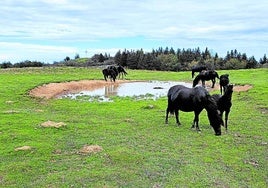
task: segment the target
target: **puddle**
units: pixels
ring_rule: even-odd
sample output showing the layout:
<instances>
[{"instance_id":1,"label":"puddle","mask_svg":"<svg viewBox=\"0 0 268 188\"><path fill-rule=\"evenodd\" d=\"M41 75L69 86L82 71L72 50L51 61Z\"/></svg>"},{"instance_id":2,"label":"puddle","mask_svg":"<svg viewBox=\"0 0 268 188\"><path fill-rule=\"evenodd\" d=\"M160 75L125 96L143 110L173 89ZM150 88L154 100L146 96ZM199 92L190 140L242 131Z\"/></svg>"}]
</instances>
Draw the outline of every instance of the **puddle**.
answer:
<instances>
[{"instance_id":1,"label":"puddle","mask_svg":"<svg viewBox=\"0 0 268 188\"><path fill-rule=\"evenodd\" d=\"M133 98L138 100L147 99L151 99L155 100L160 97L166 96L169 89L171 87L174 85L178 85L179 84L184 85L188 87L192 87L191 83L180 82L168 81L149 81L147 82L138 81L134 82L129 82L117 84L113 84L92 90L88 91L86 90L78 92L80 93L76 93L66 94L59 97L60 98L68 98L76 100L101 101L99 102L112 102L112 96L127 97L133 97Z\"/></svg>"}]
</instances>

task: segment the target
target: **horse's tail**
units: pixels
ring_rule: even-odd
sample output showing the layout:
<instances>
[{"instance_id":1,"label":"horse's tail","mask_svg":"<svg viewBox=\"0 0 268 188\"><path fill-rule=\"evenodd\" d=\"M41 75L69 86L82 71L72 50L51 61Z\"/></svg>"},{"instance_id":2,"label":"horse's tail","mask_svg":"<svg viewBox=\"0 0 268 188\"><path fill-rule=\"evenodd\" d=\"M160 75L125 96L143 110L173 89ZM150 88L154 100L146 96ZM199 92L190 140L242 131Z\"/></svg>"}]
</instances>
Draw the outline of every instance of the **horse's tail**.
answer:
<instances>
[{"instance_id":1,"label":"horse's tail","mask_svg":"<svg viewBox=\"0 0 268 188\"><path fill-rule=\"evenodd\" d=\"M220 79L218 74L215 70L216 77L219 79Z\"/></svg>"},{"instance_id":2,"label":"horse's tail","mask_svg":"<svg viewBox=\"0 0 268 188\"><path fill-rule=\"evenodd\" d=\"M195 73L193 69L192 71L192 79L194 77L194 73Z\"/></svg>"},{"instance_id":3,"label":"horse's tail","mask_svg":"<svg viewBox=\"0 0 268 188\"><path fill-rule=\"evenodd\" d=\"M174 101L171 100L171 97L168 97L168 103L167 110L167 114L169 111L170 114L174 114L175 110L175 106Z\"/></svg>"},{"instance_id":4,"label":"horse's tail","mask_svg":"<svg viewBox=\"0 0 268 188\"><path fill-rule=\"evenodd\" d=\"M217 104L214 98L208 94L207 95L207 102L205 106L205 108L207 112L208 118L210 122L210 124L213 128L215 132L216 135L221 135L221 125L223 125L223 121L218 109Z\"/></svg>"},{"instance_id":5,"label":"horse's tail","mask_svg":"<svg viewBox=\"0 0 268 188\"><path fill-rule=\"evenodd\" d=\"M193 81L193 87L195 87L198 83L200 80L201 79L199 75L197 75Z\"/></svg>"}]
</instances>

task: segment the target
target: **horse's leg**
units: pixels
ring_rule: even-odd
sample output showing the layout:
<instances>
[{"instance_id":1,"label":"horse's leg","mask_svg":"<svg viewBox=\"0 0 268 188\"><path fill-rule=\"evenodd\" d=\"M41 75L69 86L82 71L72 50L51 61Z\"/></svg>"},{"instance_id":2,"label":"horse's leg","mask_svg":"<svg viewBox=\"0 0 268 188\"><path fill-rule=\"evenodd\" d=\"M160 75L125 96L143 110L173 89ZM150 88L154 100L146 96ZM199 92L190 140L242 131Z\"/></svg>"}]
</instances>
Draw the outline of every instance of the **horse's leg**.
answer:
<instances>
[{"instance_id":1,"label":"horse's leg","mask_svg":"<svg viewBox=\"0 0 268 188\"><path fill-rule=\"evenodd\" d=\"M225 115L225 128L227 132L227 127L228 127L227 123L228 121L228 117L230 110L226 110Z\"/></svg>"},{"instance_id":2,"label":"horse's leg","mask_svg":"<svg viewBox=\"0 0 268 188\"><path fill-rule=\"evenodd\" d=\"M195 111L194 114L195 112L194 122L196 126L196 130L199 131L201 131L199 127L199 123L198 125L199 121L199 117L200 111Z\"/></svg>"},{"instance_id":3,"label":"horse's leg","mask_svg":"<svg viewBox=\"0 0 268 188\"><path fill-rule=\"evenodd\" d=\"M193 120L192 127L191 126L192 129L196 127L196 114Z\"/></svg>"},{"instance_id":4,"label":"horse's leg","mask_svg":"<svg viewBox=\"0 0 268 188\"><path fill-rule=\"evenodd\" d=\"M194 119L191 127L192 129L195 128L195 117Z\"/></svg>"},{"instance_id":5,"label":"horse's leg","mask_svg":"<svg viewBox=\"0 0 268 188\"><path fill-rule=\"evenodd\" d=\"M104 78L106 82L107 80L106 75L104 75Z\"/></svg>"},{"instance_id":6,"label":"horse's leg","mask_svg":"<svg viewBox=\"0 0 268 188\"><path fill-rule=\"evenodd\" d=\"M180 122L179 119L179 110L175 110L175 112L176 122L178 126L182 124Z\"/></svg>"},{"instance_id":7,"label":"horse's leg","mask_svg":"<svg viewBox=\"0 0 268 188\"><path fill-rule=\"evenodd\" d=\"M205 89L205 80L202 80L202 85Z\"/></svg>"},{"instance_id":8,"label":"horse's leg","mask_svg":"<svg viewBox=\"0 0 268 188\"><path fill-rule=\"evenodd\" d=\"M215 83L215 79L212 79L212 88L214 88Z\"/></svg>"},{"instance_id":9,"label":"horse's leg","mask_svg":"<svg viewBox=\"0 0 268 188\"><path fill-rule=\"evenodd\" d=\"M167 106L166 113L165 123L168 124L168 118L169 112L169 108Z\"/></svg>"}]
</instances>

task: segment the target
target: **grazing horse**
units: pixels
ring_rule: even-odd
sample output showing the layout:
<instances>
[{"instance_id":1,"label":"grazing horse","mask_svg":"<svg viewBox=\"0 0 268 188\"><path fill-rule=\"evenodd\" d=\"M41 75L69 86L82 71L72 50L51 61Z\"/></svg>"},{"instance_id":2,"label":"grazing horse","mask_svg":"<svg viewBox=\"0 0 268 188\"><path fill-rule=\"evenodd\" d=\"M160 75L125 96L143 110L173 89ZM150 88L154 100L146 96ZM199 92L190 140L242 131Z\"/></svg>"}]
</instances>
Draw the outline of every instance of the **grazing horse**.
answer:
<instances>
[{"instance_id":1,"label":"grazing horse","mask_svg":"<svg viewBox=\"0 0 268 188\"><path fill-rule=\"evenodd\" d=\"M117 68L118 73L119 75L119 79L121 74L123 79L123 76L126 76L127 74L127 73L123 67L124 66L119 65Z\"/></svg>"},{"instance_id":2,"label":"grazing horse","mask_svg":"<svg viewBox=\"0 0 268 188\"><path fill-rule=\"evenodd\" d=\"M200 72L199 73L204 70L207 70L207 67L203 65L197 66L198 65L194 66L191 68L192 74L192 79L194 77L194 73L196 72Z\"/></svg>"},{"instance_id":3,"label":"grazing horse","mask_svg":"<svg viewBox=\"0 0 268 188\"><path fill-rule=\"evenodd\" d=\"M115 71L112 69L105 68L105 69L102 70L102 71L105 81L107 81L107 78L110 77L111 82L113 80L115 83L116 77L117 76Z\"/></svg>"},{"instance_id":4,"label":"grazing horse","mask_svg":"<svg viewBox=\"0 0 268 188\"><path fill-rule=\"evenodd\" d=\"M231 99L232 101L233 85L228 85L226 87L224 94L224 95L215 94L211 96L213 97L216 102L218 107L218 109L220 112L221 117L222 117L224 112L225 112L225 128L227 131L228 114L229 116L230 109L232 105Z\"/></svg>"},{"instance_id":5,"label":"grazing horse","mask_svg":"<svg viewBox=\"0 0 268 188\"><path fill-rule=\"evenodd\" d=\"M212 82L212 87L213 89L216 81L216 78L220 79L219 78L219 76L217 72L213 70L209 70L207 71L203 71L198 74L193 81L193 87L194 87L198 84L201 79L202 83L202 86L205 87L205 81L211 80Z\"/></svg>"},{"instance_id":6,"label":"grazing horse","mask_svg":"<svg viewBox=\"0 0 268 188\"><path fill-rule=\"evenodd\" d=\"M204 108L206 109L209 121L215 132L215 135L221 135L221 126L223 123L222 119L217 109L217 105L206 89L200 86L192 88L188 88L182 85L175 85L170 88L168 92L168 105L166 111L166 125L168 122L168 114L170 113L174 113L175 111L176 121L177 125L180 125L179 116L179 110L186 112L190 112L194 111L195 116L193 122L192 128L196 127L196 128L199 132L199 124L198 126L199 119L199 115Z\"/></svg>"},{"instance_id":7,"label":"grazing horse","mask_svg":"<svg viewBox=\"0 0 268 188\"><path fill-rule=\"evenodd\" d=\"M222 89L225 94L226 87L229 83L229 74L224 74L220 76L220 82L219 80L220 87L220 91L222 95Z\"/></svg>"}]
</instances>

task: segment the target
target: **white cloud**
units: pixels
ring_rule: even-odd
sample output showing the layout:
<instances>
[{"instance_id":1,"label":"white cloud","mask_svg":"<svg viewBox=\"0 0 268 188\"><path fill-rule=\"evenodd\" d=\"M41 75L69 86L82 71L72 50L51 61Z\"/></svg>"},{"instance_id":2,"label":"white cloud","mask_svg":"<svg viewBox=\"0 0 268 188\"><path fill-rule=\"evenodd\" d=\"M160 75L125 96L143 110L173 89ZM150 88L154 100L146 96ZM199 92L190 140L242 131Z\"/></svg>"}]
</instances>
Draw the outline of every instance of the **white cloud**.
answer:
<instances>
[{"instance_id":1,"label":"white cloud","mask_svg":"<svg viewBox=\"0 0 268 188\"><path fill-rule=\"evenodd\" d=\"M81 49L92 48L92 45L88 47L84 44L94 41L99 41L111 38L132 37L142 36L153 44L154 41L162 41L164 47L171 44L175 47L184 48L191 43L197 45L211 44L208 41L215 41L219 43L229 43L231 47L247 45L243 42L236 39L245 40L251 45L257 41L262 48L258 50L264 53L267 48L263 49L267 44L268 37L267 14L268 5L266 0L251 1L247 0L237 0L239 1L228 0L217 2L210 0L206 1L192 0L169 0L165 1L159 0L150 0L140 1L130 0L126 1L120 0L115 0L111 1L105 0L93 1L79 0L75 1L69 0L42 0L38 1L32 0L21 1L15 0L5 0L1 2L0 10L1 14L0 20L1 28L0 41L8 43L20 43L28 48L30 44L40 44L39 49L44 49L48 46L59 46L71 49ZM216 50L220 49L224 51L230 50L226 44L227 49L222 49L219 44ZM111 47L104 46L100 48L107 49ZM124 44L120 44L123 50L125 48ZM136 48L144 48L142 45ZM1 51L0 56L4 57ZM9 54L14 53L9 50ZM42 48L42 44L46 45ZM262 43L263 40L266 44Z\"/></svg>"}]
</instances>

